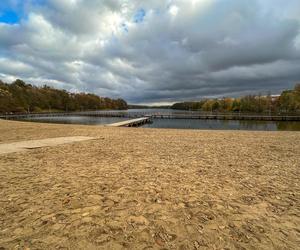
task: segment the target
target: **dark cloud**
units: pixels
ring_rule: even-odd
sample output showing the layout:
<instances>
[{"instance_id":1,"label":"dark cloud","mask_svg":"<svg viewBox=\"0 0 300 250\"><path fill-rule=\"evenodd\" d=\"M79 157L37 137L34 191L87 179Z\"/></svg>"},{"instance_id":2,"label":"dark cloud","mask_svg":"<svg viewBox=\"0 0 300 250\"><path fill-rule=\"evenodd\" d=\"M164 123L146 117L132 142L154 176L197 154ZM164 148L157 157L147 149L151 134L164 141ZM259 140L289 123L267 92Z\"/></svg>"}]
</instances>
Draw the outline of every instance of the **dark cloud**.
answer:
<instances>
[{"instance_id":1,"label":"dark cloud","mask_svg":"<svg viewBox=\"0 0 300 250\"><path fill-rule=\"evenodd\" d=\"M284 89L289 88L300 79L300 2L296 0L283 1L277 0L225 0L170 0L166 1L156 0L131 1L111 0L107 1L81 0L49 0L47 1L28 1L22 6L14 1L10 1L11 6L16 6L24 12L20 22L12 25L0 23L0 77L8 81L18 77L36 84L47 84L75 91L88 91L112 97L122 97L133 103L148 103L173 102L179 100L194 100L205 97L222 96L231 96L270 91L275 94Z\"/></svg>"}]
</instances>

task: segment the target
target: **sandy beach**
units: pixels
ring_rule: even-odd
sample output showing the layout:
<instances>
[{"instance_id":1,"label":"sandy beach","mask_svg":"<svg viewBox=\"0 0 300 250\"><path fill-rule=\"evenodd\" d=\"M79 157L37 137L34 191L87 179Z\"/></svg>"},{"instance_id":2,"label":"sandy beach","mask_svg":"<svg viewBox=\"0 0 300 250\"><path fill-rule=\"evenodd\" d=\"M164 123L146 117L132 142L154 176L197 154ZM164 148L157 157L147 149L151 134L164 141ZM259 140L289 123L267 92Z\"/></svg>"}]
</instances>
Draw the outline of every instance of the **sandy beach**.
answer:
<instances>
[{"instance_id":1,"label":"sandy beach","mask_svg":"<svg viewBox=\"0 0 300 250\"><path fill-rule=\"evenodd\" d=\"M180 249L300 249L300 132L203 131L193 130L127 128L116 128L92 126L45 124L0 120L0 144L37 139L42 139L66 136L88 136L96 139L49 147L45 147L19 152L0 155L0 249Z\"/></svg>"}]
</instances>

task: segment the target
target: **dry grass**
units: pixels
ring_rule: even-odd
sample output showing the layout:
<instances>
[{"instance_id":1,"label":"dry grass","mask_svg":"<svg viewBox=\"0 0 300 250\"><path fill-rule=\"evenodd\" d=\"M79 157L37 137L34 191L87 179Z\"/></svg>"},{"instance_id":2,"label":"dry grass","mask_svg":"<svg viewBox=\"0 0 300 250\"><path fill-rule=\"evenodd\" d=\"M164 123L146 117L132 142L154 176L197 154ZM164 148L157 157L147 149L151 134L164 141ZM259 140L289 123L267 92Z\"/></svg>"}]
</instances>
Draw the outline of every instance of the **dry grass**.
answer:
<instances>
[{"instance_id":1,"label":"dry grass","mask_svg":"<svg viewBox=\"0 0 300 250\"><path fill-rule=\"evenodd\" d=\"M98 138L92 141L86 141L10 154L0 155L0 248L61 249L260 249L295 249L299 246L300 204L300 132L258 132L175 130L95 127L89 126L44 124L0 121L0 143L65 136L90 136Z\"/></svg>"}]
</instances>

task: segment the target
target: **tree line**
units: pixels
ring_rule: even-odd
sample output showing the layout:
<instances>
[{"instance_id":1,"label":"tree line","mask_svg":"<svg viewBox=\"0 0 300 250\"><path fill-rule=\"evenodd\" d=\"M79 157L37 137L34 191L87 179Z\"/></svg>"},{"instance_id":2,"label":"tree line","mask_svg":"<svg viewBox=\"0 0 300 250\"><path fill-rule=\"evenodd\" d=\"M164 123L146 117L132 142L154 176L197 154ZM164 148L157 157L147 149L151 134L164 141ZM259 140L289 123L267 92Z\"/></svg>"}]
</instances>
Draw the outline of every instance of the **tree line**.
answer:
<instances>
[{"instance_id":1,"label":"tree line","mask_svg":"<svg viewBox=\"0 0 300 250\"><path fill-rule=\"evenodd\" d=\"M39 87L28 84L21 80L18 79L10 84L5 83L0 80L0 113L4 113L11 112L15 113L30 112L76 111L111 109L118 109L120 110L127 109L127 103L122 99L113 99L101 97L88 93L71 93L65 90L61 90L50 87L46 85Z\"/></svg>"},{"instance_id":2,"label":"tree line","mask_svg":"<svg viewBox=\"0 0 300 250\"><path fill-rule=\"evenodd\" d=\"M181 110L194 110L214 112L240 112L263 113L296 113L300 112L300 84L296 84L293 90L286 90L282 92L279 96L271 96L270 94L265 96L259 95L248 95L243 97L237 98L229 98L209 99L205 99L195 102L188 102L176 103L170 108Z\"/></svg>"}]
</instances>

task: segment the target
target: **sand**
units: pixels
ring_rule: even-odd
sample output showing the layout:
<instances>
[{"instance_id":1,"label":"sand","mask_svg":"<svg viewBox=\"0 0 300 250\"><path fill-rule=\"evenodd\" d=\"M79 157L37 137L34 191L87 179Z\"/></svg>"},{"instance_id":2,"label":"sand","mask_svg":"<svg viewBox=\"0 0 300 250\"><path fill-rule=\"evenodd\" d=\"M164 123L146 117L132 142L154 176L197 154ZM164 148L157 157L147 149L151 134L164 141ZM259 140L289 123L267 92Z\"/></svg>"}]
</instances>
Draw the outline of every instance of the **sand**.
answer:
<instances>
[{"instance_id":1,"label":"sand","mask_svg":"<svg viewBox=\"0 0 300 250\"><path fill-rule=\"evenodd\" d=\"M131 128L118 128L90 126L44 124L9 121L0 121L0 143L7 143L67 136L85 136L96 137L93 140L42 148L32 149L28 151L0 155L0 249L299 249L300 229L300 132L265 132L174 130Z\"/></svg>"}]
</instances>

